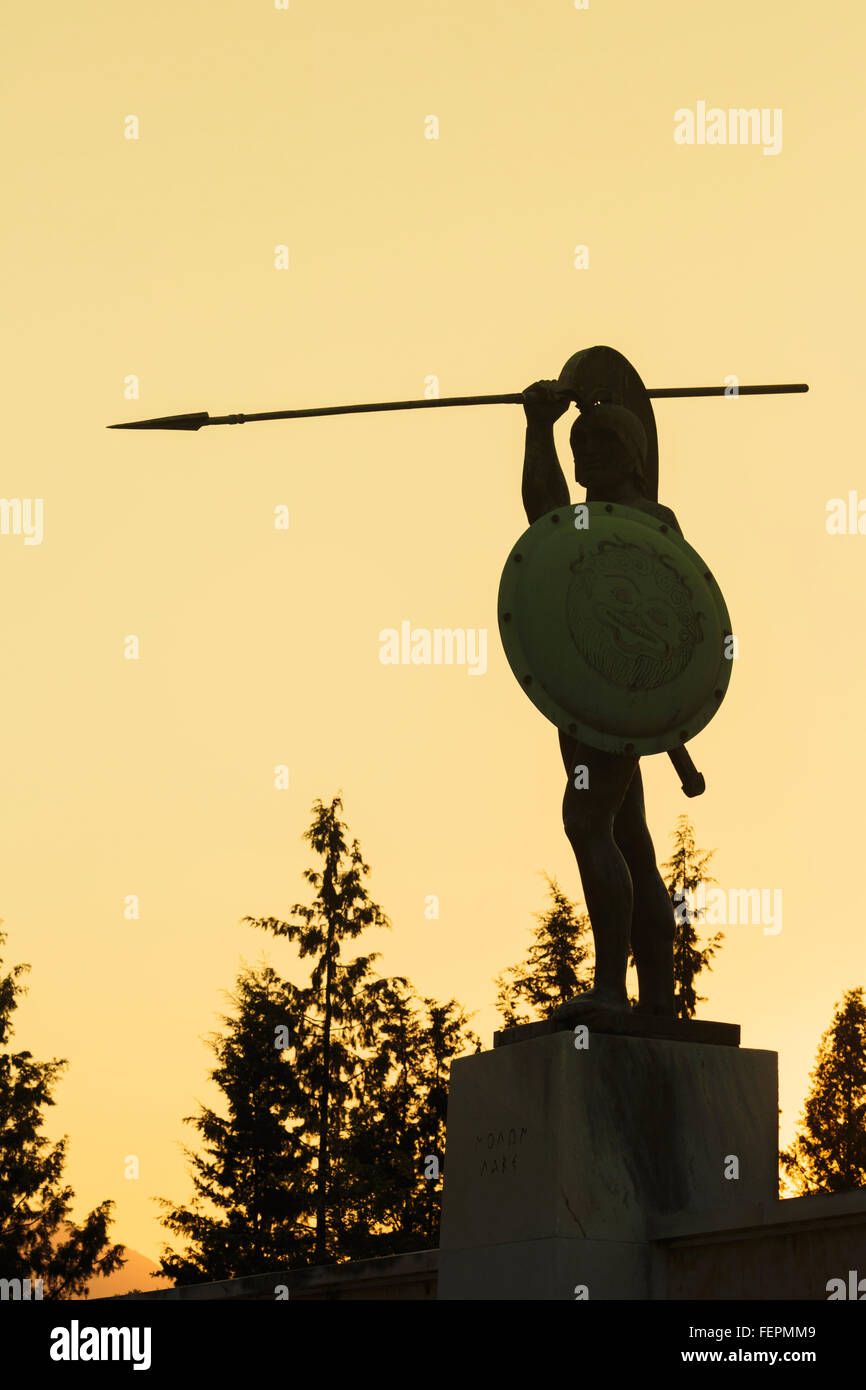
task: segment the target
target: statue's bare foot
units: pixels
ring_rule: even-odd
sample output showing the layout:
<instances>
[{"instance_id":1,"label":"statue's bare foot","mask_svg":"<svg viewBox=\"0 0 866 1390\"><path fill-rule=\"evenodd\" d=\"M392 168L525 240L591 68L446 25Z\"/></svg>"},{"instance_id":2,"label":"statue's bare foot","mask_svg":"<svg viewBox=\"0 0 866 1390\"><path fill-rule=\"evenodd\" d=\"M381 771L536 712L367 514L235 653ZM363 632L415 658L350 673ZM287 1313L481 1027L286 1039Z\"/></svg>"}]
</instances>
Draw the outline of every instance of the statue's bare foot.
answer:
<instances>
[{"instance_id":1,"label":"statue's bare foot","mask_svg":"<svg viewBox=\"0 0 866 1390\"><path fill-rule=\"evenodd\" d=\"M593 989L578 995L556 1007L550 1017L557 1020L578 1021L627 1013L630 1007L627 993L604 989Z\"/></svg>"}]
</instances>

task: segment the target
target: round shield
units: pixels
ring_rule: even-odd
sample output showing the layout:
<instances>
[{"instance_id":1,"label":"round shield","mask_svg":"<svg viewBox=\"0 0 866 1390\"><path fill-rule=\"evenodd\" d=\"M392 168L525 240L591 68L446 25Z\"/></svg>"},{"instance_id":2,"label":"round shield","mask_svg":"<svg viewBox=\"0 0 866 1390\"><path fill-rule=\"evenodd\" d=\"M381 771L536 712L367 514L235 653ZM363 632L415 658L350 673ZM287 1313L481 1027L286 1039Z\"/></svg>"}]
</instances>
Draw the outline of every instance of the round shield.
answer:
<instances>
[{"instance_id":1,"label":"round shield","mask_svg":"<svg viewBox=\"0 0 866 1390\"><path fill-rule=\"evenodd\" d=\"M524 691L543 714L566 733L594 747L617 753L652 754L680 747L706 725L720 705L730 680L729 617L720 589L700 555L675 531L646 512L614 503L592 502L559 508L534 522L515 544L504 566L498 600L500 634L509 664Z\"/></svg>"}]
</instances>

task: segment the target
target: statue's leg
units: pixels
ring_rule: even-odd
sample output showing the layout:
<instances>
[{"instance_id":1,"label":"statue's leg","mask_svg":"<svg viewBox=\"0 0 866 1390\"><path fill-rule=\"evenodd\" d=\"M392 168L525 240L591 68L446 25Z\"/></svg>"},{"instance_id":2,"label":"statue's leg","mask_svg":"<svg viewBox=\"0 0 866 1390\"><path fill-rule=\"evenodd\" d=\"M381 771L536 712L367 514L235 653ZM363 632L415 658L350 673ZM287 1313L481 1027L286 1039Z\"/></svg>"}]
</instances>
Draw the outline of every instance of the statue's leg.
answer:
<instances>
[{"instance_id":1,"label":"statue's leg","mask_svg":"<svg viewBox=\"0 0 866 1390\"><path fill-rule=\"evenodd\" d=\"M668 891L657 868L654 848L646 822L641 774L639 768L632 779L614 822L613 833L629 867L634 890L631 931L631 941L639 982L639 1007L641 1011L671 1017L674 1013L673 949L675 926L674 910Z\"/></svg>"},{"instance_id":2,"label":"statue's leg","mask_svg":"<svg viewBox=\"0 0 866 1390\"><path fill-rule=\"evenodd\" d=\"M563 825L577 861L595 944L595 969L593 990L556 1008L555 1017L576 1016L600 1007L617 1009L627 1008L626 974L629 956L633 890L631 875L625 859L613 836L614 819L637 767L637 758L604 753L560 734L560 743L568 778L563 804ZM575 765L586 766L588 785L575 787Z\"/></svg>"}]
</instances>

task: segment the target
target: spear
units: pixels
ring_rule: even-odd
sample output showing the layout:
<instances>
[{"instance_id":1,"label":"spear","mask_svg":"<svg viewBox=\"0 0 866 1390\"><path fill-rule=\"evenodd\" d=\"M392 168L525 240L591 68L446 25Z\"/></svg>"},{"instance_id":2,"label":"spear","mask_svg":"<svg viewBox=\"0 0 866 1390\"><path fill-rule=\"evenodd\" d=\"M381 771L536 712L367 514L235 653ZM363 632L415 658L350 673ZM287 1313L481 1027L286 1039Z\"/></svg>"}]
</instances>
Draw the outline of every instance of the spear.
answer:
<instances>
[{"instance_id":1,"label":"spear","mask_svg":"<svg viewBox=\"0 0 866 1390\"><path fill-rule=\"evenodd\" d=\"M118 429L151 429L196 431L205 426L242 424L263 421L404 410L499 404L523 404L523 393L505 393L343 405L212 417L204 411L115 424L107 427ZM698 771L684 746L670 752L669 757L680 776L683 790L688 797L700 795L705 789L704 777ZM651 398L719 397L734 393L724 386L668 387L647 390L646 395ZM804 383L740 385L735 392L739 395L758 395L804 393L810 388ZM600 348L577 356L565 365L561 379L573 375L569 370L583 358L596 351L617 358L610 349ZM563 388L582 410L587 403L581 392L571 389L563 381Z\"/></svg>"},{"instance_id":2,"label":"spear","mask_svg":"<svg viewBox=\"0 0 866 1390\"><path fill-rule=\"evenodd\" d=\"M242 424L261 421L426 408L438 408L495 404L523 404L523 393L507 393L356 404L211 417L207 412L197 412L110 425L106 428L131 429L154 429L196 431L205 426ZM723 396L727 394L756 395L803 393L809 389L806 383L740 385L735 394L723 386L651 388L646 394L652 399Z\"/></svg>"}]
</instances>

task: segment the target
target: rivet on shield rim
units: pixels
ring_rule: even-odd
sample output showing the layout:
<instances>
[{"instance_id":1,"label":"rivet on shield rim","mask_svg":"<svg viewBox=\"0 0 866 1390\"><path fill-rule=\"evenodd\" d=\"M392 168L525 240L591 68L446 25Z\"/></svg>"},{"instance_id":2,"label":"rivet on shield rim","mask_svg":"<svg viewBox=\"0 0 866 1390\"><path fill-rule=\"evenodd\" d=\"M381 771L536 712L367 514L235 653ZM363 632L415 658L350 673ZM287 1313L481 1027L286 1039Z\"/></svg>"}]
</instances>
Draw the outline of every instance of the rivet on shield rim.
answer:
<instances>
[{"instance_id":1,"label":"rivet on shield rim","mask_svg":"<svg viewBox=\"0 0 866 1390\"><path fill-rule=\"evenodd\" d=\"M523 684L528 687L532 682L532 674L527 674L523 679Z\"/></svg>"},{"instance_id":2,"label":"rivet on shield rim","mask_svg":"<svg viewBox=\"0 0 866 1390\"><path fill-rule=\"evenodd\" d=\"M520 553L516 553L513 557L513 558L515 562L519 562L522 560L522 556Z\"/></svg>"},{"instance_id":3,"label":"rivet on shield rim","mask_svg":"<svg viewBox=\"0 0 866 1390\"><path fill-rule=\"evenodd\" d=\"M551 515L551 523L558 524L560 520L559 514L555 512Z\"/></svg>"},{"instance_id":4,"label":"rivet on shield rim","mask_svg":"<svg viewBox=\"0 0 866 1390\"><path fill-rule=\"evenodd\" d=\"M688 730L679 730L679 737L685 742L688 738Z\"/></svg>"},{"instance_id":5,"label":"rivet on shield rim","mask_svg":"<svg viewBox=\"0 0 866 1390\"><path fill-rule=\"evenodd\" d=\"M510 612L502 614L502 622L510 622L512 616Z\"/></svg>"},{"instance_id":6,"label":"rivet on shield rim","mask_svg":"<svg viewBox=\"0 0 866 1390\"><path fill-rule=\"evenodd\" d=\"M659 529L661 533L665 533L666 534L669 528L668 528L667 524L662 524Z\"/></svg>"},{"instance_id":7,"label":"rivet on shield rim","mask_svg":"<svg viewBox=\"0 0 866 1390\"><path fill-rule=\"evenodd\" d=\"M605 510L608 514L613 512L613 506L610 504L605 504Z\"/></svg>"}]
</instances>

